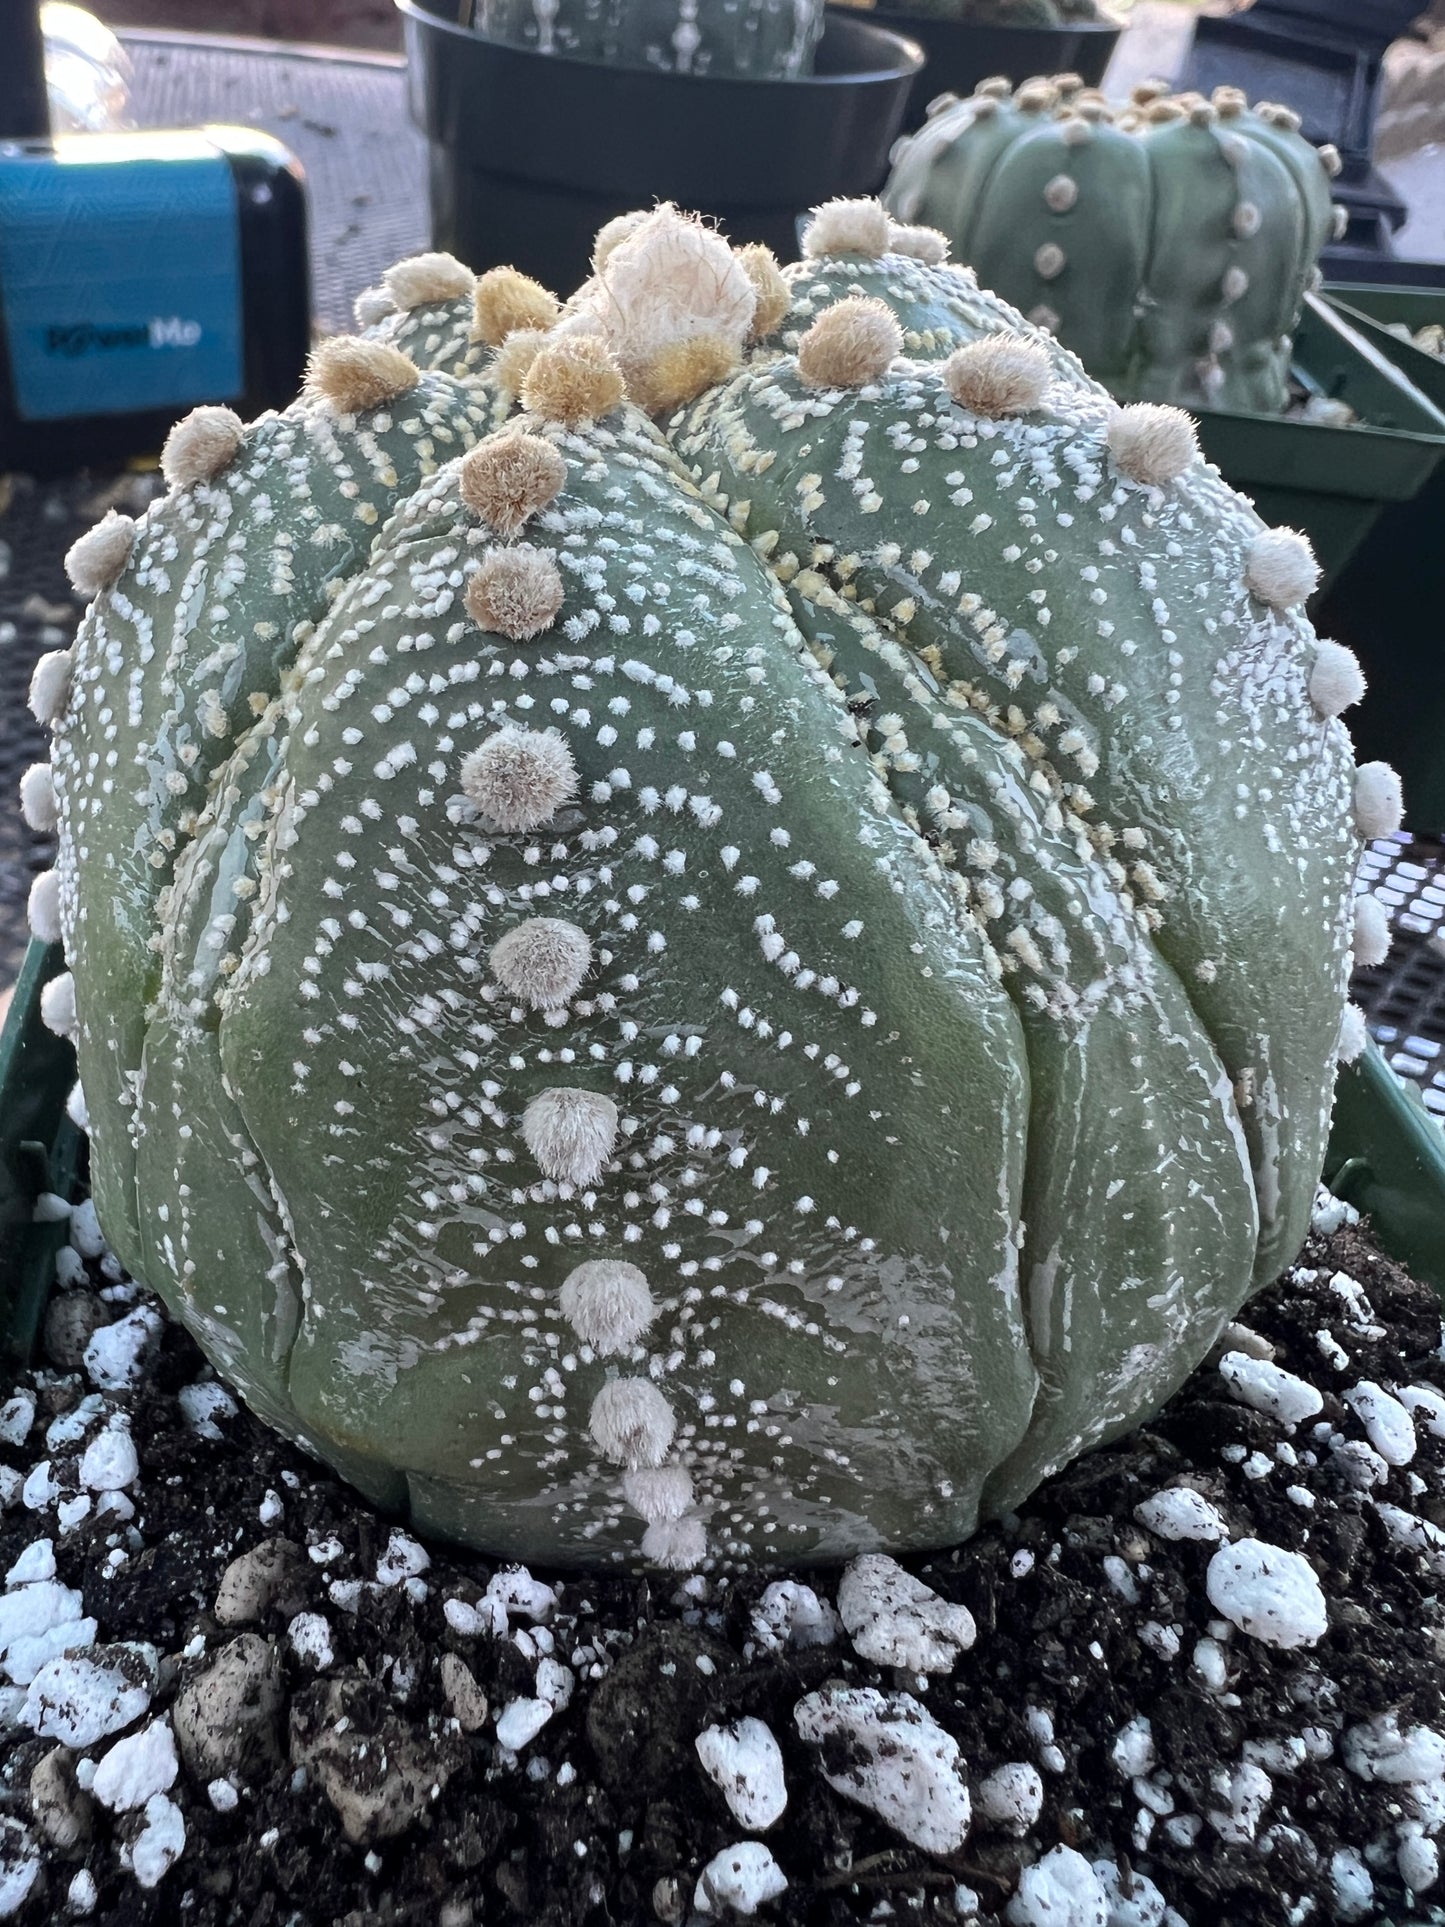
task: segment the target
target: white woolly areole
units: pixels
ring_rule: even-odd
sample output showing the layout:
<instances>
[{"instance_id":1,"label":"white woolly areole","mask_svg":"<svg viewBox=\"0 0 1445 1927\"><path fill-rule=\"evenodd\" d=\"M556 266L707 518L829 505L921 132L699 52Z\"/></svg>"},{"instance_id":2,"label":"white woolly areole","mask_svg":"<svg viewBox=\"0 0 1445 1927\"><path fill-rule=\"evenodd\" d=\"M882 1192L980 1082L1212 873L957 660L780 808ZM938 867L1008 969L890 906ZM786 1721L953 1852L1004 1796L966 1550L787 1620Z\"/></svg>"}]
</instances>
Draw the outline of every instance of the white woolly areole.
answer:
<instances>
[{"instance_id":1,"label":"white woolly areole","mask_svg":"<svg viewBox=\"0 0 1445 1927\"><path fill-rule=\"evenodd\" d=\"M47 761L30 766L22 776L19 787L20 808L25 821L30 828L38 833L47 833L55 827L57 819L57 808L52 769Z\"/></svg>"},{"instance_id":2,"label":"white woolly areole","mask_svg":"<svg viewBox=\"0 0 1445 1927\"><path fill-rule=\"evenodd\" d=\"M1312 705L1321 716L1332 719L1360 701L1366 692L1366 680L1359 663L1352 651L1338 642L1323 640L1318 643L1316 657L1309 674L1308 691Z\"/></svg>"},{"instance_id":3,"label":"white woolly areole","mask_svg":"<svg viewBox=\"0 0 1445 1927\"><path fill-rule=\"evenodd\" d=\"M47 870L36 877L29 893L27 909L29 925L34 937L43 943L56 943L61 939L59 875L55 870Z\"/></svg>"},{"instance_id":4,"label":"white woolly areole","mask_svg":"<svg viewBox=\"0 0 1445 1927\"><path fill-rule=\"evenodd\" d=\"M618 1109L606 1095L582 1089L553 1088L541 1093L526 1106L522 1122L523 1139L546 1177L583 1186L593 1183L605 1168L617 1138Z\"/></svg>"},{"instance_id":5,"label":"white woolly areole","mask_svg":"<svg viewBox=\"0 0 1445 1927\"><path fill-rule=\"evenodd\" d=\"M559 1310L582 1341L604 1356L628 1350L652 1322L657 1310L645 1276L637 1266L622 1260L601 1259L585 1261L574 1268L563 1282L559 1295Z\"/></svg>"},{"instance_id":6,"label":"white woolly areole","mask_svg":"<svg viewBox=\"0 0 1445 1927\"><path fill-rule=\"evenodd\" d=\"M576 794L578 782L573 754L564 738L554 730L536 731L506 725L464 758L459 777L462 790L503 832L529 831L550 820L560 806Z\"/></svg>"},{"instance_id":7,"label":"white woolly areole","mask_svg":"<svg viewBox=\"0 0 1445 1927\"><path fill-rule=\"evenodd\" d=\"M96 525L72 544L63 561L70 581L78 593L92 598L112 585L122 572L130 555L137 526L133 518L110 508Z\"/></svg>"},{"instance_id":8,"label":"white woolly areole","mask_svg":"<svg viewBox=\"0 0 1445 1927\"><path fill-rule=\"evenodd\" d=\"M998 333L959 346L942 365L942 377L951 396L961 406L990 420L1038 410L1052 373L1048 352L1038 343L1014 334Z\"/></svg>"},{"instance_id":9,"label":"white woolly areole","mask_svg":"<svg viewBox=\"0 0 1445 1927\"><path fill-rule=\"evenodd\" d=\"M1355 778L1354 801L1356 825L1360 835L1367 840L1389 837L1400 828L1403 816L1403 798L1400 778L1393 768L1380 760L1358 766Z\"/></svg>"},{"instance_id":10,"label":"white woolly areole","mask_svg":"<svg viewBox=\"0 0 1445 1927\"><path fill-rule=\"evenodd\" d=\"M470 297L475 287L475 274L451 254L444 252L424 252L397 262L384 273L383 284L399 310L409 310L425 304Z\"/></svg>"},{"instance_id":11,"label":"white woolly areole","mask_svg":"<svg viewBox=\"0 0 1445 1927\"><path fill-rule=\"evenodd\" d=\"M649 1524L665 1523L680 1519L692 1505L694 1497L693 1479L686 1467L674 1463L655 1467L645 1467L627 1471L622 1478L623 1495L628 1505Z\"/></svg>"},{"instance_id":12,"label":"white woolly areole","mask_svg":"<svg viewBox=\"0 0 1445 1927\"><path fill-rule=\"evenodd\" d=\"M532 640L552 626L564 603L564 587L555 561L548 551L523 542L488 550L477 573L468 580L464 598L466 608L484 630L520 641Z\"/></svg>"},{"instance_id":13,"label":"white woolly areole","mask_svg":"<svg viewBox=\"0 0 1445 1927\"><path fill-rule=\"evenodd\" d=\"M310 355L303 391L304 398L323 403L340 415L355 415L393 401L416 386L421 378L419 369L403 351L383 341L355 336L335 336L319 342Z\"/></svg>"},{"instance_id":14,"label":"white woolly areole","mask_svg":"<svg viewBox=\"0 0 1445 1927\"><path fill-rule=\"evenodd\" d=\"M647 1378L628 1377L609 1380L598 1391L589 1414L589 1431L596 1445L610 1461L632 1469L658 1466L666 1456L675 1437L676 1421L673 1410L657 1387Z\"/></svg>"},{"instance_id":15,"label":"white woolly areole","mask_svg":"<svg viewBox=\"0 0 1445 1927\"><path fill-rule=\"evenodd\" d=\"M691 1517L674 1520L659 1521L648 1525L641 1542L641 1551L644 1558L668 1570L687 1571L696 1569L706 1557L707 1548L705 1526L699 1518Z\"/></svg>"},{"instance_id":16,"label":"white woolly areole","mask_svg":"<svg viewBox=\"0 0 1445 1927\"><path fill-rule=\"evenodd\" d=\"M52 726L66 707L74 663L74 650L68 648L46 652L37 661L29 684L28 703L32 713L42 726Z\"/></svg>"},{"instance_id":17,"label":"white woolly areole","mask_svg":"<svg viewBox=\"0 0 1445 1927\"><path fill-rule=\"evenodd\" d=\"M357 297L353 305L353 313L357 326L362 329L373 327L397 311L397 305L388 290L382 286L375 286L363 290Z\"/></svg>"},{"instance_id":18,"label":"white woolly areole","mask_svg":"<svg viewBox=\"0 0 1445 1927\"><path fill-rule=\"evenodd\" d=\"M222 406L203 406L194 410L170 430L161 455L161 471L170 486L180 488L211 479L230 463L241 445L244 435L244 424L235 410Z\"/></svg>"},{"instance_id":19,"label":"white woolly areole","mask_svg":"<svg viewBox=\"0 0 1445 1927\"><path fill-rule=\"evenodd\" d=\"M69 1038L75 1036L78 1026L74 976L67 971L50 980L42 989L40 1001L40 1015L45 1026L59 1036Z\"/></svg>"},{"instance_id":20,"label":"white woolly areole","mask_svg":"<svg viewBox=\"0 0 1445 1927\"><path fill-rule=\"evenodd\" d=\"M701 220L664 203L605 255L590 305L601 322L603 333L623 364L644 360L662 348L703 334L720 336L740 346L747 337L757 305L757 291L745 268L728 244Z\"/></svg>"},{"instance_id":21,"label":"white woolly areole","mask_svg":"<svg viewBox=\"0 0 1445 1927\"><path fill-rule=\"evenodd\" d=\"M1110 421L1107 433L1108 445L1118 468L1127 478L1144 485L1162 487L1178 479L1200 455L1195 424L1182 409L1151 403L1135 403L1119 409Z\"/></svg>"},{"instance_id":22,"label":"white woolly areole","mask_svg":"<svg viewBox=\"0 0 1445 1927\"><path fill-rule=\"evenodd\" d=\"M797 375L806 386L814 388L858 388L881 378L905 344L901 327L888 305L872 297L847 296L828 307L815 319L799 341L797 352Z\"/></svg>"},{"instance_id":23,"label":"white woolly areole","mask_svg":"<svg viewBox=\"0 0 1445 1927\"><path fill-rule=\"evenodd\" d=\"M816 258L851 253L878 258L890 250L892 224L887 212L877 199L834 199L816 209L803 237L802 248L806 258Z\"/></svg>"},{"instance_id":24,"label":"white woolly areole","mask_svg":"<svg viewBox=\"0 0 1445 1927\"><path fill-rule=\"evenodd\" d=\"M1383 963L1390 950L1392 937L1388 912L1378 898L1368 893L1357 897L1354 904L1353 959L1358 966L1373 967Z\"/></svg>"},{"instance_id":25,"label":"white woolly areole","mask_svg":"<svg viewBox=\"0 0 1445 1927\"><path fill-rule=\"evenodd\" d=\"M595 272L599 272L616 249L651 218L651 210L637 209L612 218L599 229L594 240L592 263Z\"/></svg>"},{"instance_id":26,"label":"white woolly areole","mask_svg":"<svg viewBox=\"0 0 1445 1927\"><path fill-rule=\"evenodd\" d=\"M89 1114L81 1083L77 1079L67 1099L66 1112L71 1122L80 1130L84 1131L89 1129Z\"/></svg>"},{"instance_id":27,"label":"white woolly areole","mask_svg":"<svg viewBox=\"0 0 1445 1927\"><path fill-rule=\"evenodd\" d=\"M1369 1038L1365 1014L1361 1008L1353 1004L1348 1004L1342 1014L1336 1052L1339 1063L1345 1064L1354 1063L1364 1054Z\"/></svg>"},{"instance_id":28,"label":"white woolly areole","mask_svg":"<svg viewBox=\"0 0 1445 1927\"><path fill-rule=\"evenodd\" d=\"M592 944L586 933L574 924L563 919L540 917L529 919L505 933L491 949L489 962L498 981L505 989L536 1009L551 1009L566 1004L583 982L592 960Z\"/></svg>"},{"instance_id":29,"label":"white woolly areole","mask_svg":"<svg viewBox=\"0 0 1445 1927\"><path fill-rule=\"evenodd\" d=\"M890 224L888 252L916 259L929 265L940 265L947 261L950 248L948 237L939 229L927 226Z\"/></svg>"},{"instance_id":30,"label":"white woolly areole","mask_svg":"<svg viewBox=\"0 0 1445 1927\"><path fill-rule=\"evenodd\" d=\"M1284 609L1306 601L1318 584L1320 569L1308 540L1297 531L1285 527L1262 530L1251 543L1246 560L1245 583L1255 596L1272 607Z\"/></svg>"}]
</instances>

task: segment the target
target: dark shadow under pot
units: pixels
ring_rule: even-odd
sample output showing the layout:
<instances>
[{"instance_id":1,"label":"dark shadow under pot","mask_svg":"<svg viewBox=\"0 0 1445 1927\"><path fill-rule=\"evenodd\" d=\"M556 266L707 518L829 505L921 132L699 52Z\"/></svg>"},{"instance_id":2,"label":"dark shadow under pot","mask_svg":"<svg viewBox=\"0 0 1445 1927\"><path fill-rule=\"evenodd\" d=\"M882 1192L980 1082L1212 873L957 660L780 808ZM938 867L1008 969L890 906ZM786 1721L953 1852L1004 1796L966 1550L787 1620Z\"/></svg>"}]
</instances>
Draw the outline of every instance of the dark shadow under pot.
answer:
<instances>
[{"instance_id":1,"label":"dark shadow under pot","mask_svg":"<svg viewBox=\"0 0 1445 1927\"><path fill-rule=\"evenodd\" d=\"M787 80L697 77L544 55L485 39L448 18L447 0L396 0L405 24L411 117L428 139L433 242L480 270L508 262L565 294L586 278L595 231L613 216L664 198L719 219L733 242L762 241L792 259L797 213L833 196L869 194L881 186L923 53L911 40L864 22L829 16L811 75Z\"/></svg>"}]
</instances>

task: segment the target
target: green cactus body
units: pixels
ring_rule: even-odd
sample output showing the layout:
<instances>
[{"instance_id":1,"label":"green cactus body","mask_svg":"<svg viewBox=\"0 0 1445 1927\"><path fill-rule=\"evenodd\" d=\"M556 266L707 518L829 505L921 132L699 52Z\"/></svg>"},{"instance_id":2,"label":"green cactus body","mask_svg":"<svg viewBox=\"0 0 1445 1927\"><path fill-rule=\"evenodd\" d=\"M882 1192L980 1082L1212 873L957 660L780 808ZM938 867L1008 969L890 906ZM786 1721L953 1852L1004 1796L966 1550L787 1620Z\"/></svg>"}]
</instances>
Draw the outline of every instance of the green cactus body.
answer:
<instances>
[{"instance_id":1,"label":"green cactus body","mask_svg":"<svg viewBox=\"0 0 1445 1927\"><path fill-rule=\"evenodd\" d=\"M371 411L359 422L304 402L254 425L220 483L205 479L171 494L141 522L123 583L95 604L78 642L66 742L55 773L74 838L61 860L76 962L96 987L96 1007L113 1015L87 1066L93 1084L131 1091L140 1072L144 1006L154 987L156 924L165 917L171 869L236 738L245 736L341 580L359 563L396 494L438 461L469 446L490 424L484 391L427 373L392 417ZM96 1190L111 1223L137 1230L128 1141L122 1134L100 1133L93 1161ZM242 622L229 619L237 603L247 612Z\"/></svg>"},{"instance_id":2,"label":"green cactus body","mask_svg":"<svg viewBox=\"0 0 1445 1927\"><path fill-rule=\"evenodd\" d=\"M1333 221L1327 162L1298 133L1284 109L1244 111L1238 99L1153 101L1113 121L1098 99L1034 81L1009 98L986 92L946 107L900 148L885 199L900 220L938 226L989 288L1059 336L1119 398L1270 413L1286 407L1291 333Z\"/></svg>"},{"instance_id":3,"label":"green cactus body","mask_svg":"<svg viewBox=\"0 0 1445 1927\"><path fill-rule=\"evenodd\" d=\"M1303 551L1264 532L1199 460L1174 410L1119 412L1056 345L954 269L825 247L794 277L793 345L737 356L756 287L776 280L668 209L604 263L528 368L524 412L460 454L498 414L498 379L424 374L459 457L411 403L342 409L333 385L291 418L252 430L223 471L181 482L115 565L82 630L53 778L63 813L59 888L107 1233L260 1412L421 1527L525 1559L783 1563L950 1542L1085 1446L1153 1410L1298 1242L1318 1168L1347 973L1350 871L1390 783L1351 768L1348 657L1316 644L1297 608ZM239 571L222 617L157 565L187 518L228 528L281 474L306 482L293 514L304 529L326 485L299 460L323 448L340 471L395 434L429 445L410 460L388 440L387 509L328 575L287 585ZM178 739L172 671L142 641L170 624L199 715L218 632L289 635L241 678L248 693L169 842L132 775ZM435 308L345 352L350 401L403 340L451 366L470 323ZM817 239L890 239L877 206L821 216ZM884 292L950 360L902 360ZM620 396L691 393L664 434Z\"/></svg>"},{"instance_id":4,"label":"green cactus body","mask_svg":"<svg viewBox=\"0 0 1445 1927\"><path fill-rule=\"evenodd\" d=\"M624 67L649 68L702 75L792 79L811 71L813 51L824 27L822 0L645 0L478 0L473 23L487 37L540 52Z\"/></svg>"},{"instance_id":5,"label":"green cactus body","mask_svg":"<svg viewBox=\"0 0 1445 1927\"><path fill-rule=\"evenodd\" d=\"M1348 814L1351 761L1343 732L1291 766L1280 747L1281 726L1307 742L1319 726L1305 691L1304 627L1264 613L1243 588L1244 552L1254 529L1235 497L1202 470L1166 497L1111 474L1103 437L1110 405L1100 391L1051 391L1037 418L983 423L950 406L933 369L899 373L884 387L828 406L774 362L702 402L679 445L699 472L724 466L726 492L748 502L744 533L805 563L790 580L799 624L827 648L850 693L878 683L877 638L890 634L930 671L940 695L879 689L880 704L918 713L904 733L935 783L934 820L958 808L980 766L945 757L947 705L984 705L984 731L1017 739L1059 806L1075 815L1092 864L1056 904L1038 889L1043 843L1031 847L1023 873L1029 903L1080 944L1083 904L1120 897L1160 908L1154 943L1178 976L1130 964L1117 1021L1141 1053L1137 1122L1117 1100L1119 1063L1093 1033L1108 1021L1023 1008L1036 1095L1029 1152L1047 1169L1042 1204L1026 1205L1025 1292L1036 1279L1057 1323L1041 1361L1067 1347L1071 1396L1052 1408L1059 1428L1023 1466L1025 1491L1048 1465L1148 1404L1113 1410L1108 1377L1126 1346L1102 1336L1113 1316L1163 1361L1191 1341L1203 1349L1231 1287L1213 1298L1207 1281L1216 1256L1223 1282L1237 1267L1248 1214L1239 1201L1239 1169L1154 1168L1161 1145L1206 1140L1201 1120L1227 1080L1253 1095L1238 1107L1255 1165L1261 1219L1256 1276L1273 1278L1303 1238L1329 1117L1317 1069L1334 1044L1346 951L1343 917L1357 846ZM1165 1213L1181 1251L1124 1256L1140 1219L1137 1195L1114 1181L1132 1165L1147 1191L1177 1179L1181 1197ZM1184 1088L1164 1067L1177 1053L1188 1062L1194 1009L1212 1034L1193 1119L1159 1120L1159 1093ZM1077 1118L1097 1113L1084 1088L1095 1073L1116 1089L1101 1173L1090 1173L1077 1141ZM1118 1283L1171 1276L1175 1298L1155 1298L1158 1333ZM1308 851L1279 833L1277 810L1290 820L1335 823ZM1300 994L1285 1001L1249 960L1262 945ZM1059 573L1056 555L1088 525L1093 562ZM994 828L981 877L1010 901ZM1088 1383L1077 1330L1099 1337L1099 1378ZM878 531L879 501L900 505L908 491L908 524ZM1336 941L1320 942L1320 913L1336 905ZM1211 529L1206 567L1191 535ZM1064 523L1042 503L1068 500ZM1033 956L1010 958L1026 981ZM1192 1233L1186 1196L1201 1206Z\"/></svg>"}]
</instances>

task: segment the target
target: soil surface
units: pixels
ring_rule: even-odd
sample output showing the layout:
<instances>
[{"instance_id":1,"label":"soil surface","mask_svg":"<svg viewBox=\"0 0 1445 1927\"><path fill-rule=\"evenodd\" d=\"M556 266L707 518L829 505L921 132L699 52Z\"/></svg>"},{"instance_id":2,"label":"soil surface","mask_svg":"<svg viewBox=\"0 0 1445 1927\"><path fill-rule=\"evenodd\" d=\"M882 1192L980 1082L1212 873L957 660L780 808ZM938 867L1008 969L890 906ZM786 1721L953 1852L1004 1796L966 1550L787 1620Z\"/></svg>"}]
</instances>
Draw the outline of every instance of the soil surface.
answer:
<instances>
[{"instance_id":1,"label":"soil surface","mask_svg":"<svg viewBox=\"0 0 1445 1927\"><path fill-rule=\"evenodd\" d=\"M46 1321L47 1359L0 1408L0 1651L0 1918L129 1927L601 1927L735 1917L741 1906L782 1927L1007 1920L1014 1927L1272 1927L1307 1921L1435 1921L1436 1834L1445 1829L1445 1533L1445 1379L1440 1308L1324 1196L1310 1245L1154 1423L1058 1474L1015 1516L958 1548L904 1562L926 1592L874 1562L867 1625L832 1571L791 1576L565 1577L422 1547L232 1403L186 1334L125 1280L79 1209ZM1262 1619L1226 1599L1218 1567L1253 1543L1291 1580ZM799 1735L810 1695L873 1711L817 1747ZM699 1763L698 1734L744 1720L730 1734L729 1801ZM910 1844L968 1801L962 1844ZM901 1777L895 1736L923 1735L927 1758ZM788 1803L764 1831L760 1810L780 1766ZM1321 1590L1328 1630L1309 1623Z\"/></svg>"}]
</instances>

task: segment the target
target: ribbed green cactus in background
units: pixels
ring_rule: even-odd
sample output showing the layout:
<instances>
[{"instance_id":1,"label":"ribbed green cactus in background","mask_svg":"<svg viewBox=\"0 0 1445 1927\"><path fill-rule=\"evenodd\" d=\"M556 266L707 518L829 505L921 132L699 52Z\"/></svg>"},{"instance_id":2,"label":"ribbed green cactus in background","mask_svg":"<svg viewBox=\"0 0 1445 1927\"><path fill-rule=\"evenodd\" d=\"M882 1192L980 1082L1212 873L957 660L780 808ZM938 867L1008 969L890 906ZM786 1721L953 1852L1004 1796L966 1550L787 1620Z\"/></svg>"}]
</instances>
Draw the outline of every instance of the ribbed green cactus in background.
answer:
<instances>
[{"instance_id":1,"label":"ribbed green cactus in background","mask_svg":"<svg viewBox=\"0 0 1445 1927\"><path fill-rule=\"evenodd\" d=\"M564 309L510 269L473 279L445 256L404 262L363 302L367 333L322 347L297 407L250 427L204 409L173 433L166 496L137 526L112 516L72 552L74 578L95 597L75 647L38 669L33 702L55 729L53 761L27 777L29 808L59 814L60 861L33 896L33 925L68 949L50 1021L77 1034L99 1214L121 1257L161 1293L256 1409L425 1530L554 1564L784 1562L957 1540L1080 1450L1153 1410L1301 1240L1321 1156L1337 1057L1363 1041L1344 996L1351 951L1374 956L1381 931L1350 911L1359 840L1398 821L1398 783L1378 764L1356 772L1338 713L1361 689L1352 657L1313 636L1300 611L1314 568L1301 538L1270 530L1206 468L1178 410L1115 406L1069 354L870 202L821 209L795 271L665 208L605 232L594 278Z\"/></svg>"},{"instance_id":2,"label":"ribbed green cactus in background","mask_svg":"<svg viewBox=\"0 0 1445 1927\"><path fill-rule=\"evenodd\" d=\"M499 0L497 0L474 0L470 23L488 38L536 51L623 67L650 68L699 75L787 79L810 73L815 47L824 27L823 0Z\"/></svg>"},{"instance_id":3,"label":"ribbed green cactus in background","mask_svg":"<svg viewBox=\"0 0 1445 1927\"><path fill-rule=\"evenodd\" d=\"M900 221L935 225L987 286L1057 335L1118 398L1271 413L1287 406L1291 337L1335 221L1329 183L1339 158L1304 141L1292 111L1267 104L1251 111L1237 89L1218 89L1212 101L1145 86L1118 116L1098 94L1068 81L1032 80L1014 92L1005 81L989 81L965 101L945 99L924 128L900 144L884 199Z\"/></svg>"}]
</instances>

